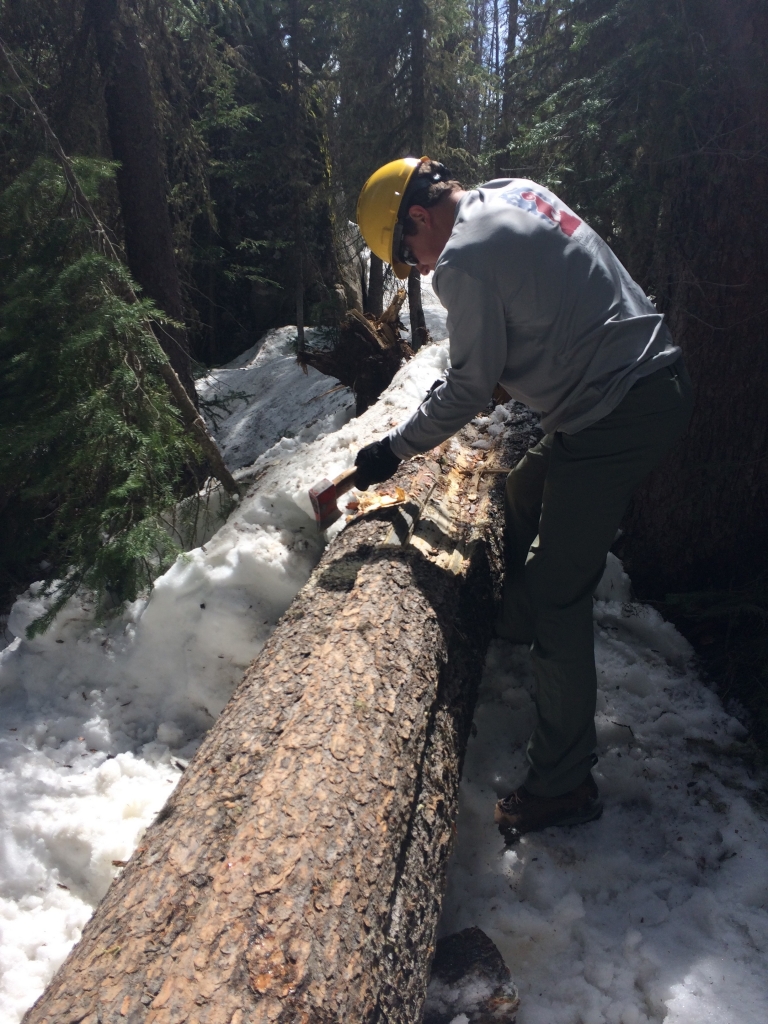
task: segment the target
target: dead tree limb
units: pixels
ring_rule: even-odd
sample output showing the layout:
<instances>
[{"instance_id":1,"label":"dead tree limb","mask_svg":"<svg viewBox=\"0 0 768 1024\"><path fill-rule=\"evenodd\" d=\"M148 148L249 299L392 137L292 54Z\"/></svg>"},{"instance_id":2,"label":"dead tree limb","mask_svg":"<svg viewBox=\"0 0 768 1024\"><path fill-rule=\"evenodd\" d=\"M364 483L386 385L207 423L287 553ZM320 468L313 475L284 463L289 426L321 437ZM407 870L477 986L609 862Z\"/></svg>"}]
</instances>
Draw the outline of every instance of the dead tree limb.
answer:
<instances>
[{"instance_id":1,"label":"dead tree limb","mask_svg":"<svg viewBox=\"0 0 768 1024\"><path fill-rule=\"evenodd\" d=\"M460 772L491 625L502 556L497 542L503 477L480 469L512 459L511 453L473 451L470 434L402 467L393 482L409 495L405 504L351 522L333 543L238 688L122 875L116 880L48 989L23 1020L28 1024L371 1024L414 1024L420 1020L455 823Z\"/></svg>"},{"instance_id":2,"label":"dead tree limb","mask_svg":"<svg viewBox=\"0 0 768 1024\"><path fill-rule=\"evenodd\" d=\"M356 397L356 414L360 415L375 402L390 383L403 361L413 357L413 351L400 333L401 325L399 313L406 296L405 290L399 290L392 302L381 316L365 315L354 309L350 309L341 324L334 344L328 349L306 349L298 356L301 366L311 365L326 375L334 377L353 390Z\"/></svg>"}]
</instances>

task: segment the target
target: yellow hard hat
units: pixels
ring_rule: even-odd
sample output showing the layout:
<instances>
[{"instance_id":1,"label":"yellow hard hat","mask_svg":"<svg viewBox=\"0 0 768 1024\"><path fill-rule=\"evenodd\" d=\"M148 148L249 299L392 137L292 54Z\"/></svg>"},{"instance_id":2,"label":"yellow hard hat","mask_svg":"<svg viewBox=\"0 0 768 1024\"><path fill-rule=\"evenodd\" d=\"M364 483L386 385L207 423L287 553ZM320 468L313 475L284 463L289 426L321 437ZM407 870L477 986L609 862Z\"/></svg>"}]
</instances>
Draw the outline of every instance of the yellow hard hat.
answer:
<instances>
[{"instance_id":1,"label":"yellow hard hat","mask_svg":"<svg viewBox=\"0 0 768 1024\"><path fill-rule=\"evenodd\" d=\"M385 262L390 263L397 278L402 280L408 277L411 267L396 260L393 251L394 231L398 221L398 216L405 192L416 169L427 157L418 158L408 157L392 161L382 166L369 177L362 189L357 203L357 222L364 239L371 251Z\"/></svg>"}]
</instances>

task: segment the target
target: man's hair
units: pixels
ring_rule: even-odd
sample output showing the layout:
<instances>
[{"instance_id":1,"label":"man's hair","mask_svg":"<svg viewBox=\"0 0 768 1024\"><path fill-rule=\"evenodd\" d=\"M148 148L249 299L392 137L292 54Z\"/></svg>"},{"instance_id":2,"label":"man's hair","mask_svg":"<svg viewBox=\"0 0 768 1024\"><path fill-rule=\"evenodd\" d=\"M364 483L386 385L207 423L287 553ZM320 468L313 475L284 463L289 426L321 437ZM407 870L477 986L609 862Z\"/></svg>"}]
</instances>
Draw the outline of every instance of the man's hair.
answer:
<instances>
[{"instance_id":1,"label":"man's hair","mask_svg":"<svg viewBox=\"0 0 768 1024\"><path fill-rule=\"evenodd\" d=\"M428 208L435 206L446 196L463 189L461 183L452 177L451 173L445 165L435 160L424 160L416 169L404 198L403 204L406 210L415 205L419 205ZM415 223L406 212L402 219L404 237L416 235L418 229Z\"/></svg>"}]
</instances>

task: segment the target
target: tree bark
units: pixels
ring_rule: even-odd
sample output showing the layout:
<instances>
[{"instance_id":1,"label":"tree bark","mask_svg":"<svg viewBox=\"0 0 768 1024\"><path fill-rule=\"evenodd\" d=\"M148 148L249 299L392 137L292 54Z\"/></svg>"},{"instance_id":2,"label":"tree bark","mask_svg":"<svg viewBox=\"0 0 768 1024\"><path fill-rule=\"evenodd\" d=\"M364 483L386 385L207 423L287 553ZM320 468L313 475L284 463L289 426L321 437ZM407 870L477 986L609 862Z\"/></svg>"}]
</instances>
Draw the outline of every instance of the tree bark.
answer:
<instances>
[{"instance_id":1,"label":"tree bark","mask_svg":"<svg viewBox=\"0 0 768 1024\"><path fill-rule=\"evenodd\" d=\"M372 252L370 256L368 289L366 299L365 312L379 318L383 311L383 292L384 274L383 261Z\"/></svg>"},{"instance_id":2,"label":"tree bark","mask_svg":"<svg viewBox=\"0 0 768 1024\"><path fill-rule=\"evenodd\" d=\"M482 95L479 87L472 85L467 98L468 122L467 131L467 149L473 156L479 157L482 146ZM471 45L474 62L480 70L483 66L483 49L484 29L486 22L486 14L487 0L474 0L472 6Z\"/></svg>"},{"instance_id":3,"label":"tree bark","mask_svg":"<svg viewBox=\"0 0 768 1024\"><path fill-rule=\"evenodd\" d=\"M411 41L411 132L414 151L413 155L419 157L423 155L425 128L425 71L426 49L425 43L426 15L424 0L411 0L409 13Z\"/></svg>"},{"instance_id":4,"label":"tree bark","mask_svg":"<svg viewBox=\"0 0 768 1024\"><path fill-rule=\"evenodd\" d=\"M124 228L127 262L133 276L145 294L173 319L182 324L184 315L180 281L175 259L172 229L167 198L168 188L147 63L135 22L119 0L90 0L86 15L93 27L104 86L109 136L114 158L120 163L116 178ZM156 324L155 333L192 401L197 405L197 397L191 372L186 331Z\"/></svg>"},{"instance_id":5,"label":"tree bark","mask_svg":"<svg viewBox=\"0 0 768 1024\"><path fill-rule=\"evenodd\" d=\"M418 351L429 339L422 302L421 283L421 275L417 269L413 267L408 278L408 297L411 331L411 347L414 352Z\"/></svg>"},{"instance_id":6,"label":"tree bark","mask_svg":"<svg viewBox=\"0 0 768 1024\"><path fill-rule=\"evenodd\" d=\"M305 349L304 308L304 275L303 271L304 257L303 195L304 185L301 173L302 152L301 139L301 94L299 48L300 17L299 0L291 0L290 11L291 99L293 126L293 146L292 173L294 181L293 193L294 247L294 294L298 352L303 353Z\"/></svg>"},{"instance_id":7,"label":"tree bark","mask_svg":"<svg viewBox=\"0 0 768 1024\"><path fill-rule=\"evenodd\" d=\"M507 33L502 74L502 92L501 115L495 142L495 176L504 177L509 162L506 148L511 141L514 129L515 96L512 87L513 69L518 31L519 0L509 0L507 7Z\"/></svg>"},{"instance_id":8,"label":"tree bark","mask_svg":"<svg viewBox=\"0 0 768 1024\"><path fill-rule=\"evenodd\" d=\"M116 880L48 989L24 1019L27 1024L172 1024L253 1024L419 1022L455 823L460 772L492 619L492 599L500 578L501 475L481 472L482 460L511 461L514 455L471 450L472 427L460 443L450 442L432 456L404 464L394 482L410 495L404 505L352 523L337 538L251 668L121 876ZM529 439L520 437L515 454L521 454Z\"/></svg>"},{"instance_id":9,"label":"tree bark","mask_svg":"<svg viewBox=\"0 0 768 1024\"><path fill-rule=\"evenodd\" d=\"M410 8L411 28L411 127L413 154L418 157L423 156L425 127L425 50L426 14L423 0L411 0ZM415 353L427 342L428 336L422 302L420 273L415 267L410 273L408 280L408 297L411 331L411 347Z\"/></svg>"}]
</instances>

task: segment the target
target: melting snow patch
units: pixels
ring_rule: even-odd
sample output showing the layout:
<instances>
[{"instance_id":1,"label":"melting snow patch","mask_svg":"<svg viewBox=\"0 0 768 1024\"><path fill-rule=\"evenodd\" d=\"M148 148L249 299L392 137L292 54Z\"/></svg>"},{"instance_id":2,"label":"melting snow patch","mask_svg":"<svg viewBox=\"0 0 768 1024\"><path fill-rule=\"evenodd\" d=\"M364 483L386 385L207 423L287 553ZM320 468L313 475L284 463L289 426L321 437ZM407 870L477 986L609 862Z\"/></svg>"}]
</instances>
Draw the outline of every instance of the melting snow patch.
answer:
<instances>
[{"instance_id":1,"label":"melting snow patch","mask_svg":"<svg viewBox=\"0 0 768 1024\"><path fill-rule=\"evenodd\" d=\"M693 673L687 642L652 609L630 602L628 582L617 559L610 558L595 604L595 639L599 681L597 725L600 760L594 772L606 803L602 819L585 826L530 834L507 850L492 821L494 801L514 788L524 776L524 745L534 720L534 683L527 649L495 640L489 654L464 770L458 832L441 927L443 935L474 925L483 929L499 947L520 990L519 1024L703 1024L760 1024L768 1019L768 984L764 960L768 939L768 826L754 805L760 787L740 762L727 757L734 721Z\"/></svg>"},{"instance_id":2,"label":"melting snow patch","mask_svg":"<svg viewBox=\"0 0 768 1024\"><path fill-rule=\"evenodd\" d=\"M352 392L312 367L302 370L296 359L296 327L283 327L268 332L260 342L225 366L212 371L198 383L198 391L207 419L229 468L235 470L251 464L267 450L284 442L310 442L320 434L334 432L354 416L355 401ZM307 344L322 343L322 332L310 329L306 333ZM291 450L294 445L288 444L284 450Z\"/></svg>"}]
</instances>

